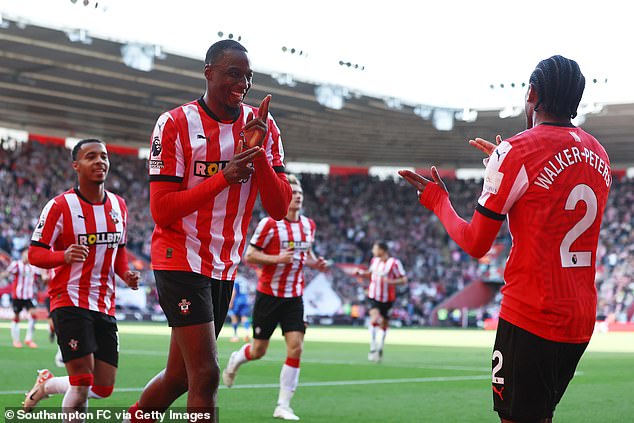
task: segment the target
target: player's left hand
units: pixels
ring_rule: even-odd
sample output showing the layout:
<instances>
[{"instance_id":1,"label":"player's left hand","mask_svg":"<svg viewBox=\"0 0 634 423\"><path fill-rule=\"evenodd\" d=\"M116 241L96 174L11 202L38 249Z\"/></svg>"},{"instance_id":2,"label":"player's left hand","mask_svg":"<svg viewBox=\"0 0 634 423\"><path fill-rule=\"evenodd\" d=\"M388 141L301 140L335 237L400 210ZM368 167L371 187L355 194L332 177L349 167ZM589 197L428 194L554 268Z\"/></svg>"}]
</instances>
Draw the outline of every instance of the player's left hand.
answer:
<instances>
[{"instance_id":1,"label":"player's left hand","mask_svg":"<svg viewBox=\"0 0 634 423\"><path fill-rule=\"evenodd\" d=\"M329 268L329 264L327 260L320 256L317 260L315 266L316 270L320 271L321 272L326 272Z\"/></svg>"},{"instance_id":2,"label":"player's left hand","mask_svg":"<svg viewBox=\"0 0 634 423\"><path fill-rule=\"evenodd\" d=\"M449 192L448 191L445 184L440 177L437 169L434 165L431 168L431 173L433 181L431 181L420 175L414 172L407 170L401 170L398 172L400 176L404 178L404 179L418 190L418 196L419 198L426 186L430 183L435 183L439 185L445 192Z\"/></svg>"},{"instance_id":3,"label":"player's left hand","mask_svg":"<svg viewBox=\"0 0 634 423\"><path fill-rule=\"evenodd\" d=\"M268 130L268 112L271 95L267 95L262 101L258 109L257 117L254 118L253 112L250 112L243 130L244 134L245 145L242 147L245 149L257 146L262 146L266 137Z\"/></svg>"},{"instance_id":4,"label":"player's left hand","mask_svg":"<svg viewBox=\"0 0 634 423\"><path fill-rule=\"evenodd\" d=\"M141 272L129 270L125 272L123 279L127 286L134 290L138 290L138 285L140 278L140 273Z\"/></svg>"}]
</instances>

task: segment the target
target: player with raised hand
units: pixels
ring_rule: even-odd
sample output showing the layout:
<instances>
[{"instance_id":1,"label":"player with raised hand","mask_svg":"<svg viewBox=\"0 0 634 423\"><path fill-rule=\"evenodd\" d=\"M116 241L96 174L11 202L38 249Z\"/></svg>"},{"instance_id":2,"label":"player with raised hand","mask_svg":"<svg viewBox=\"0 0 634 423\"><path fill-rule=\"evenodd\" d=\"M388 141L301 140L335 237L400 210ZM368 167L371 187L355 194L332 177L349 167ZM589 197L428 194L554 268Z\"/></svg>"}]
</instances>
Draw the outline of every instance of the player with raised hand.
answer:
<instances>
[{"instance_id":1,"label":"player with raised hand","mask_svg":"<svg viewBox=\"0 0 634 423\"><path fill-rule=\"evenodd\" d=\"M498 135L496 145L479 138L469 143L490 156L487 161L483 189L470 223L461 219L453 209L447 191L436 168L432 167L432 181L406 169L398 173L417 189L420 203L437 215L454 241L473 257L481 257L488 251L507 215L513 242L504 275L503 297L492 362L492 384L494 407L502 422L550 422L593 333L596 314L595 270L597 246L601 222L612 180L609 159L603 147L593 136L572 124L585 87L585 79L577 63L561 56L554 56L540 62L531 75L525 102L527 130L503 141Z\"/></svg>"},{"instance_id":2,"label":"player with raised hand","mask_svg":"<svg viewBox=\"0 0 634 423\"><path fill-rule=\"evenodd\" d=\"M166 366L145 387L138 401L129 410L134 422L143 411L165 411L178 397L187 392L187 410L208 412L214 422L217 391L220 377L216 339L225 320L255 201L259 192L264 209L276 220L285 216L291 197L291 190L284 172L283 151L279 129L268 111L270 96L265 97L258 109L242 103L252 84L253 73L245 47L233 40L221 40L207 50L203 72L207 88L201 97L162 114L157 121L152 135L150 159L148 163L150 183L150 210L156 225L152 239L152 262L160 303L172 331Z\"/></svg>"},{"instance_id":3,"label":"player with raised hand","mask_svg":"<svg viewBox=\"0 0 634 423\"><path fill-rule=\"evenodd\" d=\"M41 400L52 394L64 394L62 406L65 410L85 410L88 398L106 398L112 393L117 370L119 350L115 312L115 273L132 289L138 289L139 272L129 270L125 246L127 222L127 209L124 200L104 188L110 164L105 144L96 139L85 139L76 144L72 151L72 165L78 176L78 185L49 201L44 208L34 231L28 254L30 262L37 267L55 270L48 289L51 311L58 342L68 375L64 377L55 377L46 369L39 371L35 385L26 395L23 407L29 412Z\"/></svg>"}]
</instances>

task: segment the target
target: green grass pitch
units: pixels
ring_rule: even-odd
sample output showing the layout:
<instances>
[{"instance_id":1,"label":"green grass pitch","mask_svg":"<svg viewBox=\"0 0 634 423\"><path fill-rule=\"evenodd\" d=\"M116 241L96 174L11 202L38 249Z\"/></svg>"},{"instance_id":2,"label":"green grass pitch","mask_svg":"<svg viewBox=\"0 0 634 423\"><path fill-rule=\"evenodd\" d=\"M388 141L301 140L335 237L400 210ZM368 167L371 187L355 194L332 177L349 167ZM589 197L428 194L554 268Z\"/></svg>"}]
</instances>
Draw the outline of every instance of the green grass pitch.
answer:
<instances>
[{"instance_id":1,"label":"green grass pitch","mask_svg":"<svg viewBox=\"0 0 634 423\"><path fill-rule=\"evenodd\" d=\"M391 329L386 342L384 361L379 364L367 362L367 330L359 328L310 327L307 333L301 368L300 385L291 404L296 412L305 422L498 422L497 415L492 411L491 374L491 349L495 333L475 330ZM555 415L555 422L633 422L634 410L634 333L609 333L595 335L579 366L578 371ZM267 356L258 362L243 365L232 389L221 386L218 397L221 422L273 422L272 414L277 398L280 367L286 355L283 341L278 331L272 340ZM170 330L165 325L120 323L120 364L115 391L111 397L100 401L91 400L91 407L126 407L135 402L144 384L164 366ZM38 368L49 367L54 373L65 374L54 365L55 345L49 344L44 326L39 324L36 339L41 347L17 350L11 346L8 322L1 322L0 331L0 408L19 406L25 392L32 386ZM229 342L229 331L226 326L219 340L220 364L223 369L230 353L242 344ZM46 406L60 406L61 395L41 402ZM173 405L180 407L186 405L184 396Z\"/></svg>"}]
</instances>

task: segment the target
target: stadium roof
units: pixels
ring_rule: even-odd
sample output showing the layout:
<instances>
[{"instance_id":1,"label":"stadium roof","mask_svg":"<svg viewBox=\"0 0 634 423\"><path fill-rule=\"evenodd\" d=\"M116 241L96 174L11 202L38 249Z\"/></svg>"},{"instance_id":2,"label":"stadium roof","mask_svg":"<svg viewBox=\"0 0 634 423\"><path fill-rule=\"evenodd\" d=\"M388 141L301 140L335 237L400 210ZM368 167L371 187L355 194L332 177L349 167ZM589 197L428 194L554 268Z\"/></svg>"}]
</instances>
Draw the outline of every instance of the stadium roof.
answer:
<instances>
[{"instance_id":1,"label":"stadium roof","mask_svg":"<svg viewBox=\"0 0 634 423\"><path fill-rule=\"evenodd\" d=\"M147 146L154 122L160 113L201 95L204 88L201 61L169 54L163 59L157 58L150 72L139 71L124 65L121 53L122 43L93 38L90 45L70 41L66 32L36 26L11 23L0 31L0 125L61 136L98 136L108 141L137 146ZM431 120L425 120L415 114L412 107L390 108L383 99L361 96L348 98L341 110L328 109L317 102L315 96L316 85L298 82L292 87L281 85L272 76L258 73L246 102L256 105L268 92L273 95L271 110L282 131L287 160L348 165L404 165L420 167L432 164L455 167L480 166L481 155L465 143L467 139L477 136L493 139L498 132L506 138L524 129L524 118L520 116L504 119L499 119L499 111L480 111L476 122L456 121L451 131L440 131L434 128ZM606 105L598 115L588 115L584 127L600 139L606 147L616 168L634 165L634 145L632 141L634 105Z\"/></svg>"}]
</instances>

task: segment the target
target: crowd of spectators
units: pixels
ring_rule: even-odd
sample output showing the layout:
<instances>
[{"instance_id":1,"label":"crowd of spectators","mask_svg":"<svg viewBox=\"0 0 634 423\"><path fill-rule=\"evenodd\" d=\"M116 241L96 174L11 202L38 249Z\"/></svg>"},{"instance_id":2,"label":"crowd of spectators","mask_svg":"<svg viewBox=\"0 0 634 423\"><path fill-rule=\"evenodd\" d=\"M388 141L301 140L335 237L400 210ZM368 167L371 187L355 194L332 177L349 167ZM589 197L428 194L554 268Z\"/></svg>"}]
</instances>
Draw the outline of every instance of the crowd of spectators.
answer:
<instances>
[{"instance_id":1,"label":"crowd of spectators","mask_svg":"<svg viewBox=\"0 0 634 423\"><path fill-rule=\"evenodd\" d=\"M305 196L305 213L317 223L315 252L336 263L369 264L373 241L384 240L389 244L391 254L401 259L409 276L409 285L401 287L395 313L408 323L426 324L433 308L447 296L461 289L470 282L481 278L488 270L488 266L469 257L450 239L437 218L420 206L411 187L398 179L381 179L364 175L335 176L302 173L301 178ZM0 249L14 256L27 245L39 212L49 199L73 186L75 176L70 164L70 152L62 146L35 142L17 143L10 140L0 140ZM634 236L632 230L634 219L634 179L614 180L604 221L598 252L597 287L600 294L598 315L614 315L621 320L626 319L627 309L634 299ZM146 163L135 156L111 154L111 168L106 187L126 199L129 211L128 248L139 257L149 260L151 235L153 223L150 215ZM470 218L481 188L480 181L446 180L447 186L456 209L461 216ZM335 266L332 275L334 289L343 299L346 310L363 309L364 288L358 281ZM497 244L508 247L511 241L505 224L498 237ZM264 214L262 207L256 207L249 234ZM246 265L241 267L241 274L249 279L256 279L255 272ZM313 273L308 271L307 280L311 280Z\"/></svg>"}]
</instances>

